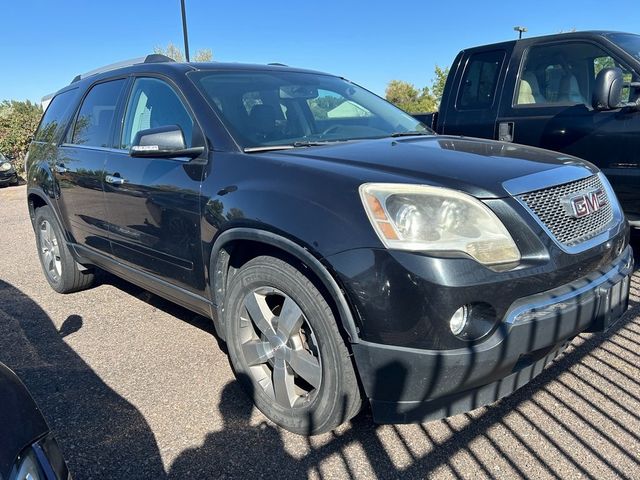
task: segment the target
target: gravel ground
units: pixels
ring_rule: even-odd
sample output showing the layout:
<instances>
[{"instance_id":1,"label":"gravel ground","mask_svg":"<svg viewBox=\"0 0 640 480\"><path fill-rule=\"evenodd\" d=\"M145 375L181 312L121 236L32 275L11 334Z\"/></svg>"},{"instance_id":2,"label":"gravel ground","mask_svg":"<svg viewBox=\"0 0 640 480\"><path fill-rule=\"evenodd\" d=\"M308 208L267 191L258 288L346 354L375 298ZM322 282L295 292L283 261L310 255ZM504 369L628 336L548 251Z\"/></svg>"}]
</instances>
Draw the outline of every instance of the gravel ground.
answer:
<instances>
[{"instance_id":1,"label":"gravel ground","mask_svg":"<svg viewBox=\"0 0 640 480\"><path fill-rule=\"evenodd\" d=\"M0 242L5 252L0 258L0 361L13 368L28 386L58 438L74 478L272 478L396 478L451 477L478 478L555 477L640 478L640 271L636 271L632 286L631 309L607 335L582 335L574 340L569 349L528 386L490 407L423 425L375 426L366 412L336 432L309 439L288 433L273 425L255 409L236 384L222 345L215 338L209 321L107 274L95 289L70 295L59 295L49 288L40 269L26 207L25 187L0 189Z\"/></svg>"}]
</instances>

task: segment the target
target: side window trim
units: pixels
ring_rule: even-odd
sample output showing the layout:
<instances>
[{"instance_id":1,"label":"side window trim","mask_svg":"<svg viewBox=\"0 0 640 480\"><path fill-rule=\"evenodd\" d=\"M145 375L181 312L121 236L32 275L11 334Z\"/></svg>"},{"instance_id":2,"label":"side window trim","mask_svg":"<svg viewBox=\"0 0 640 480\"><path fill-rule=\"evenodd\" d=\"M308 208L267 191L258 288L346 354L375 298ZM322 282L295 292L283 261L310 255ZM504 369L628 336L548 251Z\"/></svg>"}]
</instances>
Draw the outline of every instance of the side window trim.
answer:
<instances>
[{"instance_id":1,"label":"side window trim","mask_svg":"<svg viewBox=\"0 0 640 480\"><path fill-rule=\"evenodd\" d=\"M179 86L170 78L161 74L149 72L141 72L130 75L130 80L125 97L123 101L121 121L121 124L114 139L113 148L118 151L123 152L128 152L128 149L122 147L122 141L124 137L124 131L128 104L133 93L136 80L148 78L158 80L164 82L174 92L185 108L186 111L193 123L194 133L193 137L202 138L205 148L208 148L207 143L202 133L203 131L191 105Z\"/></svg>"},{"instance_id":2,"label":"side window trim","mask_svg":"<svg viewBox=\"0 0 640 480\"><path fill-rule=\"evenodd\" d=\"M61 138L61 145L66 146L71 146L80 148L101 149L112 149L114 145L112 144L108 147L102 147L88 146L76 144L72 141L76 123L78 116L86 98L93 88L99 84L122 79L126 82L130 76L128 75L120 75L118 76L98 80L90 84L84 91L67 126L65 131ZM124 86L116 105L116 113L117 111L117 106L121 99L123 93L127 87L127 82ZM112 122L109 138L113 139L113 134L114 122Z\"/></svg>"},{"instance_id":3,"label":"side window trim","mask_svg":"<svg viewBox=\"0 0 640 480\"><path fill-rule=\"evenodd\" d=\"M515 110L532 109L540 109L544 108L551 109L559 109L581 104L579 104L569 102L559 103L521 104L516 103L520 90L520 84L522 76L531 48L581 43L589 44L601 49L605 53L613 58L616 62L620 64L630 71L635 71L629 65L616 54L606 45L588 38L577 38L568 40L556 40L529 44L523 52L521 57L517 75L515 82L515 86L511 103L511 108ZM592 105L587 105L587 108L591 109Z\"/></svg>"},{"instance_id":4,"label":"side window trim","mask_svg":"<svg viewBox=\"0 0 640 480\"><path fill-rule=\"evenodd\" d=\"M134 81L135 80L133 75L128 75L123 91L116 105L111 135L111 143L110 150L115 151L120 151L120 145L122 130L124 123L124 115L125 117L127 103L133 87Z\"/></svg>"}]
</instances>

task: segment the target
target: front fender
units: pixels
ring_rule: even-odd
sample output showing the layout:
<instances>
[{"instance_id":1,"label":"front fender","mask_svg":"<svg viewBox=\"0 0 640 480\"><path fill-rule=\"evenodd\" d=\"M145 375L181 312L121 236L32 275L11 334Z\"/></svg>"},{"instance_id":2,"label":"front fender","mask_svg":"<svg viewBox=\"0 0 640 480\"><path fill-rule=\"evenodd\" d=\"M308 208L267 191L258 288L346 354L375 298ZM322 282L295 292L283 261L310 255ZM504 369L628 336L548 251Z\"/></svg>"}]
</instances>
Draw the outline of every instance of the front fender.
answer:
<instances>
[{"instance_id":1,"label":"front fender","mask_svg":"<svg viewBox=\"0 0 640 480\"><path fill-rule=\"evenodd\" d=\"M255 228L237 227L222 232L216 239L212 247L209 269L212 280L210 284L213 288L211 294L218 309L217 316L219 322L223 322L224 294L223 289L216 286L226 283L226 267L228 263L228 257L225 252L224 247L237 240L246 240L260 243L274 247L292 256L307 266L320 281L331 296L336 305L342 325L351 343L358 343L358 331L351 308L346 299L344 292L326 266L307 249L289 239L275 233Z\"/></svg>"}]
</instances>

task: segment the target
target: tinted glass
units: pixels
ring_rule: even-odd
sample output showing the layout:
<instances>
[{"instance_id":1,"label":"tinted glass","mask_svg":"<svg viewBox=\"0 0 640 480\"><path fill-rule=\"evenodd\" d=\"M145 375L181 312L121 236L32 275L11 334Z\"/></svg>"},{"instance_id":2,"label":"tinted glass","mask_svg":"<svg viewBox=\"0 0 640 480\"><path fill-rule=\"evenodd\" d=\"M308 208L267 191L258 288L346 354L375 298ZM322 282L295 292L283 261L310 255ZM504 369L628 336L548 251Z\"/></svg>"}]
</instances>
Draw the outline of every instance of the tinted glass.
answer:
<instances>
[{"instance_id":1,"label":"tinted glass","mask_svg":"<svg viewBox=\"0 0 640 480\"><path fill-rule=\"evenodd\" d=\"M623 72L625 81L632 81L632 74L625 66L620 64L615 58L599 46L585 42L567 42L567 43L544 45L532 47L526 55L520 77L515 105L591 105L591 99L597 76L603 68L620 68ZM624 101L628 100L631 94L627 86L623 92Z\"/></svg>"},{"instance_id":2,"label":"tinted glass","mask_svg":"<svg viewBox=\"0 0 640 480\"><path fill-rule=\"evenodd\" d=\"M343 79L327 75L287 71L220 71L196 71L189 74L239 144L245 148L284 145L294 146L306 142L336 142L370 138L382 138L396 132L429 131L421 123L381 98L354 84Z\"/></svg>"},{"instance_id":3,"label":"tinted glass","mask_svg":"<svg viewBox=\"0 0 640 480\"><path fill-rule=\"evenodd\" d=\"M505 51L495 51L478 53L471 56L468 63L462 80L461 89L459 93L457 105L458 109L479 109L490 108L493 104L499 75L505 55Z\"/></svg>"},{"instance_id":4,"label":"tinted glass","mask_svg":"<svg viewBox=\"0 0 640 480\"><path fill-rule=\"evenodd\" d=\"M114 118L117 103L125 83L124 78L95 85L89 92L84 100L75 123L72 138L72 143L85 146L104 147L110 147L110 136Z\"/></svg>"},{"instance_id":5,"label":"tinted glass","mask_svg":"<svg viewBox=\"0 0 640 480\"><path fill-rule=\"evenodd\" d=\"M617 33L607 35L608 38L619 46L636 59L640 61L640 35Z\"/></svg>"},{"instance_id":6,"label":"tinted glass","mask_svg":"<svg viewBox=\"0 0 640 480\"><path fill-rule=\"evenodd\" d=\"M39 127L35 135L35 140L50 143L57 142L72 112L73 102L77 93L77 89L73 89L56 95L51 101L44 114Z\"/></svg>"},{"instance_id":7,"label":"tinted glass","mask_svg":"<svg viewBox=\"0 0 640 480\"><path fill-rule=\"evenodd\" d=\"M167 84L160 80L152 78L141 78L136 80L128 102L121 144L121 148L129 149L133 140L139 131L163 126L176 125L182 129L187 147L192 147L193 121L187 110L174 90Z\"/></svg>"}]
</instances>

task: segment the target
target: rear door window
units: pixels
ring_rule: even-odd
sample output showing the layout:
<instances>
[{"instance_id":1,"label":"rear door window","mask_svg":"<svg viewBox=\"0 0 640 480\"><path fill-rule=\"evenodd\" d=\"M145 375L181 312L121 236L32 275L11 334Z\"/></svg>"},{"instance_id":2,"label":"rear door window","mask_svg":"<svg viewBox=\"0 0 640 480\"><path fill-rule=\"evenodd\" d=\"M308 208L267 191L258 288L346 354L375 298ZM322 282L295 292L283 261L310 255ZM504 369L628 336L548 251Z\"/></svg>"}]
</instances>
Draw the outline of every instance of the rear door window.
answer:
<instances>
[{"instance_id":1,"label":"rear door window","mask_svg":"<svg viewBox=\"0 0 640 480\"><path fill-rule=\"evenodd\" d=\"M53 97L45 112L35 136L35 140L40 142L57 143L72 112L75 97L77 93L77 89L72 89L61 93Z\"/></svg>"},{"instance_id":2,"label":"rear door window","mask_svg":"<svg viewBox=\"0 0 640 480\"><path fill-rule=\"evenodd\" d=\"M78 145L94 147L110 147L112 129L117 105L125 84L125 78L96 84L89 92L83 102L75 122L72 136L71 143Z\"/></svg>"},{"instance_id":3,"label":"rear door window","mask_svg":"<svg viewBox=\"0 0 640 480\"><path fill-rule=\"evenodd\" d=\"M499 76L505 56L505 51L501 50L483 52L472 54L468 62L463 76L459 93L456 105L458 110L470 110L491 108L493 105Z\"/></svg>"}]
</instances>

